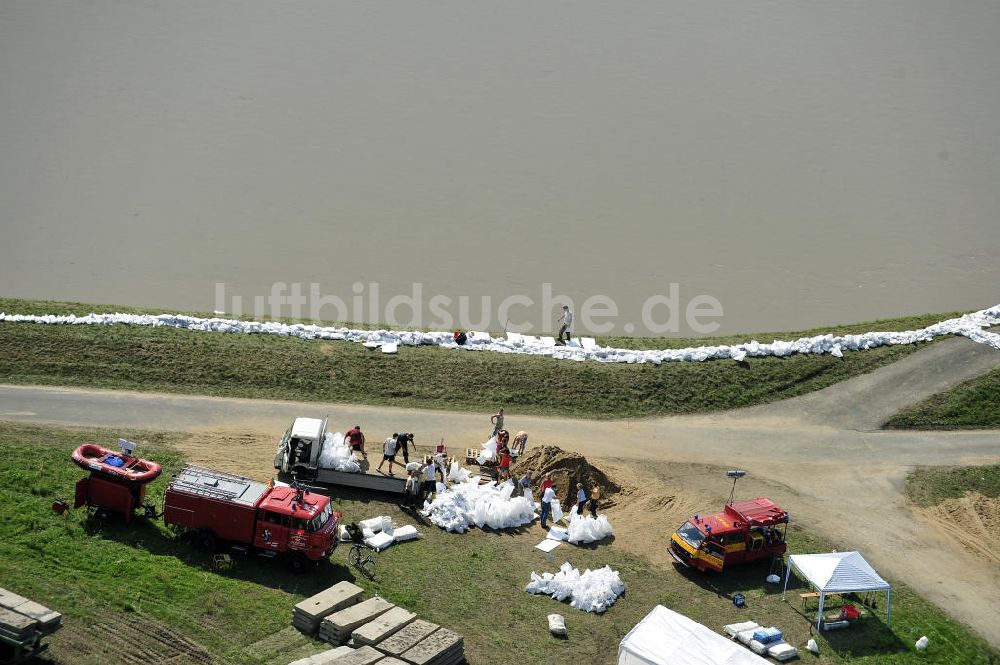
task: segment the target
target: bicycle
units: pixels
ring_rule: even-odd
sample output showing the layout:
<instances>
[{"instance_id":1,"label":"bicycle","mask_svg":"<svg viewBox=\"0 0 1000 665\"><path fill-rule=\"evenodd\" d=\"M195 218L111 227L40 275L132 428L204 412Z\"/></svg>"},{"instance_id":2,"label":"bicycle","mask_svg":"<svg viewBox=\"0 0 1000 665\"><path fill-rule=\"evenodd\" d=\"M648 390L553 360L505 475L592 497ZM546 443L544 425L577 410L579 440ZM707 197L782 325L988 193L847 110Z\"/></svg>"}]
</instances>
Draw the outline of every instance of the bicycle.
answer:
<instances>
[{"instance_id":1,"label":"bicycle","mask_svg":"<svg viewBox=\"0 0 1000 665\"><path fill-rule=\"evenodd\" d=\"M376 551L365 543L362 530L355 522L346 526L346 529L352 540L352 545L348 553L348 562L364 576L370 580L374 580L375 568L375 559L373 555Z\"/></svg>"}]
</instances>

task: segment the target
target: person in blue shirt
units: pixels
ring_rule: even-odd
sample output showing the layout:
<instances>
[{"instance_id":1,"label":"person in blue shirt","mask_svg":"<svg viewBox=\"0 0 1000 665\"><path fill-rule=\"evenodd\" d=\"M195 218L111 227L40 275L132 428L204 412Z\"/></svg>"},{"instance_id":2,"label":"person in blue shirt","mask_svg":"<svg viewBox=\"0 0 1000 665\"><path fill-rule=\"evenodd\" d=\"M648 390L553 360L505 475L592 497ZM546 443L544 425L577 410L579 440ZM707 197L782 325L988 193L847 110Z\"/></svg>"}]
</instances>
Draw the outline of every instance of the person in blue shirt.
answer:
<instances>
[{"instance_id":1,"label":"person in blue shirt","mask_svg":"<svg viewBox=\"0 0 1000 665\"><path fill-rule=\"evenodd\" d=\"M587 501L587 494L582 483L577 483L577 514L582 516L584 507Z\"/></svg>"}]
</instances>

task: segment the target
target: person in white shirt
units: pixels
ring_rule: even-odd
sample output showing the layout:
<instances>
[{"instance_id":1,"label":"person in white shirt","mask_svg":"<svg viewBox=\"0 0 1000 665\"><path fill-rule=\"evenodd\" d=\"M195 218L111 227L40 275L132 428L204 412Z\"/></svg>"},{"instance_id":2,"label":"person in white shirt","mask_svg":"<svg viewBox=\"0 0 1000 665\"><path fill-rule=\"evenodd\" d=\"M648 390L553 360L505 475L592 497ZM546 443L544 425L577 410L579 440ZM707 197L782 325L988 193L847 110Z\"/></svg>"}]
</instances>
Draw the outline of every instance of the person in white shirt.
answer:
<instances>
[{"instance_id":1,"label":"person in white shirt","mask_svg":"<svg viewBox=\"0 0 1000 665\"><path fill-rule=\"evenodd\" d=\"M552 501L556 501L556 494L553 485L548 485L544 491L541 498L541 526L544 530L547 528L546 523L551 516L552 506Z\"/></svg>"},{"instance_id":2,"label":"person in white shirt","mask_svg":"<svg viewBox=\"0 0 1000 665\"><path fill-rule=\"evenodd\" d=\"M380 463L377 470L381 473L383 464L387 461L389 462L389 476L394 476L393 471L393 466L397 449L397 441L398 433L394 433L392 437L386 438L384 442L384 452L383 459Z\"/></svg>"},{"instance_id":3,"label":"person in white shirt","mask_svg":"<svg viewBox=\"0 0 1000 665\"><path fill-rule=\"evenodd\" d=\"M557 320L562 324L558 334L557 343L563 345L569 342L571 337L573 318L573 313L568 305L563 305L563 315ZM565 340L563 340L563 336L565 333Z\"/></svg>"}]
</instances>

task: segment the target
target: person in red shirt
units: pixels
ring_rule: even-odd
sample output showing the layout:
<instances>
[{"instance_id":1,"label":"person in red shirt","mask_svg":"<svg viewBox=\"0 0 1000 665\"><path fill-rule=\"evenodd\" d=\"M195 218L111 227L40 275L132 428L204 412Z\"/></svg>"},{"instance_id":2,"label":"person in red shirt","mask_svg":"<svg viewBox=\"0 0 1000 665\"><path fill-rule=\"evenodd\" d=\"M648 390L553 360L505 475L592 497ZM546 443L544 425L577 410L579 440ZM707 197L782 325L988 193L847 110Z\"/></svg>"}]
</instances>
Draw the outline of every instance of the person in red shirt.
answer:
<instances>
[{"instance_id":1,"label":"person in red shirt","mask_svg":"<svg viewBox=\"0 0 1000 665\"><path fill-rule=\"evenodd\" d=\"M359 425L356 425L344 435L349 446L352 451L356 450L360 452L364 458L368 458L365 449L365 438L363 433L362 433Z\"/></svg>"},{"instance_id":2,"label":"person in red shirt","mask_svg":"<svg viewBox=\"0 0 1000 665\"><path fill-rule=\"evenodd\" d=\"M500 473L500 481L506 481L510 476L510 471L511 459L510 450L505 446L499 451L500 459L499 469Z\"/></svg>"}]
</instances>

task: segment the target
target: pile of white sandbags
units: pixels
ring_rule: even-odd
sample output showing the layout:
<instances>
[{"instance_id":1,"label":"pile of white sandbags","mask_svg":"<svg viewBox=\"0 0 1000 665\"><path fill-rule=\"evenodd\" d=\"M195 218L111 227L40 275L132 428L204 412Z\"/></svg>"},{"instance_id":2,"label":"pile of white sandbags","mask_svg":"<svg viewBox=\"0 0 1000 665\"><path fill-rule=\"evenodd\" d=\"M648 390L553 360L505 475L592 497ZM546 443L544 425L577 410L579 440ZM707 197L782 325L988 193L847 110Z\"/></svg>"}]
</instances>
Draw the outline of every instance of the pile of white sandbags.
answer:
<instances>
[{"instance_id":1,"label":"pile of white sandbags","mask_svg":"<svg viewBox=\"0 0 1000 665\"><path fill-rule=\"evenodd\" d=\"M461 467L458 461L452 461L447 477L448 481L455 483L467 482L473 475L468 470L463 467Z\"/></svg>"},{"instance_id":2,"label":"pile of white sandbags","mask_svg":"<svg viewBox=\"0 0 1000 665\"><path fill-rule=\"evenodd\" d=\"M456 483L446 489L439 484L439 490L434 499L425 503L422 514L430 518L432 523L451 532L463 533L473 526L500 529L519 527L531 523L535 518L534 505L525 497L513 497L514 485L510 480L498 486L494 482L481 485L479 476L474 476L465 482Z\"/></svg>"},{"instance_id":3,"label":"pile of white sandbags","mask_svg":"<svg viewBox=\"0 0 1000 665\"><path fill-rule=\"evenodd\" d=\"M613 529L605 515L599 515L596 519L588 515L580 515L573 509L570 513L570 521L568 529L568 541L573 544L596 542L613 535Z\"/></svg>"},{"instance_id":4,"label":"pile of white sandbags","mask_svg":"<svg viewBox=\"0 0 1000 665\"><path fill-rule=\"evenodd\" d=\"M494 338L486 333L472 332L466 344L457 346L450 332L364 330L275 322L262 322L168 314L153 315L110 313L81 316L0 314L0 322L81 325L113 325L118 324L185 329L210 332L269 334L310 339L343 340L358 342L372 348L387 345L434 345L458 350L539 355L574 361L591 360L614 363L698 362L715 359L730 359L741 361L748 357L783 356L794 354L829 354L839 358L846 350L857 351L888 345L911 344L947 334L958 334L1000 350L1000 335L984 329L1000 324L1000 305L992 307L916 330L896 332L873 332L833 336L829 334L788 341L777 340L763 344L755 340L744 344L691 347L680 349L639 350L597 346L593 343L582 346L556 346L553 338L510 333L504 338Z\"/></svg>"},{"instance_id":5,"label":"pile of white sandbags","mask_svg":"<svg viewBox=\"0 0 1000 665\"><path fill-rule=\"evenodd\" d=\"M495 459L497 455L497 450L498 444L496 435L494 436L482 444L482 449L477 458L477 462L481 465L488 461L491 461Z\"/></svg>"},{"instance_id":6,"label":"pile of white sandbags","mask_svg":"<svg viewBox=\"0 0 1000 665\"><path fill-rule=\"evenodd\" d=\"M589 612L601 613L608 609L624 591L625 587L618 573L607 566L597 570L586 569L582 574L567 561L556 574L545 572L541 576L532 571L530 583L525 587L525 591L534 594L545 594L561 601L569 598L571 607Z\"/></svg>"},{"instance_id":7,"label":"pile of white sandbags","mask_svg":"<svg viewBox=\"0 0 1000 665\"><path fill-rule=\"evenodd\" d=\"M355 473L360 472L360 466L355 460L343 434L339 432L333 433L328 432L325 437L322 448L317 461L319 468Z\"/></svg>"}]
</instances>

